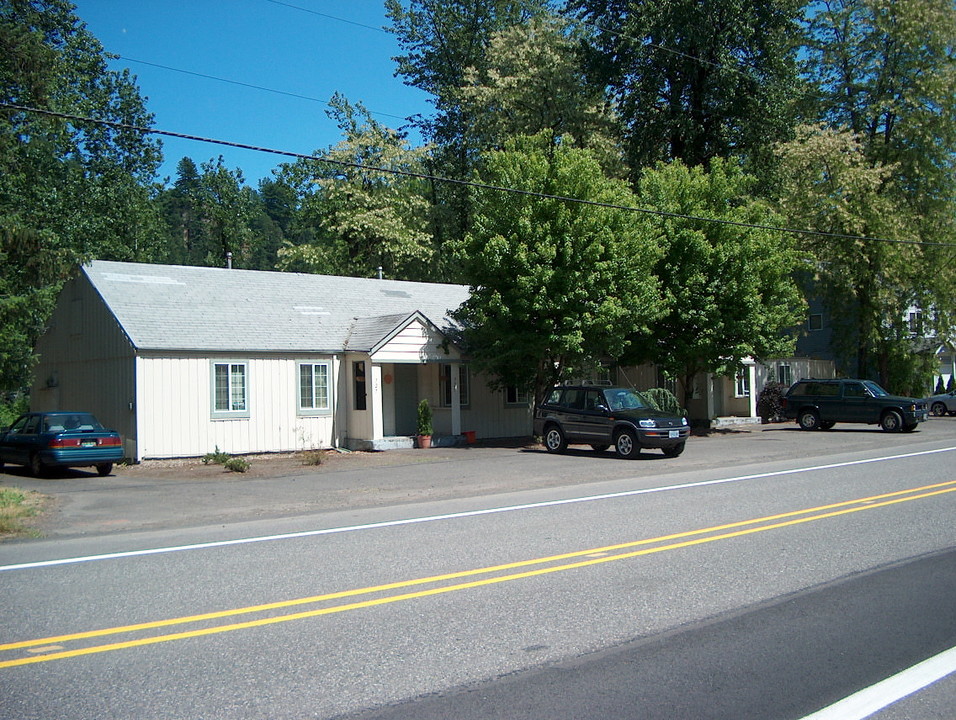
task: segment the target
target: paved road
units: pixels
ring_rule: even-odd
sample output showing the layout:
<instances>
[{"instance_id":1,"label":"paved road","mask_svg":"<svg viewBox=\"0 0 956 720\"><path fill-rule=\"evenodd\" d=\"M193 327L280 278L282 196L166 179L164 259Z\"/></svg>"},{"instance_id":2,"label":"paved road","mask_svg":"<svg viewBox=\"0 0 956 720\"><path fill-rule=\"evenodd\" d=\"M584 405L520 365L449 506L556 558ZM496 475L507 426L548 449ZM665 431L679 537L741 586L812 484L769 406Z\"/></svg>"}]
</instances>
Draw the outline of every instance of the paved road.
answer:
<instances>
[{"instance_id":1,"label":"paved road","mask_svg":"<svg viewBox=\"0 0 956 720\"><path fill-rule=\"evenodd\" d=\"M262 476L253 478L212 468L152 469L149 463L131 469L119 467L107 479L79 469L65 471L52 477L37 479L15 465L0 469L0 485L13 485L53 496L56 502L48 520L39 527L45 537L67 537L294 517L313 513L377 507L550 488L586 486L595 482L638 476L662 476L694 470L822 457L851 450L863 451L891 447L912 448L956 436L956 418L931 418L917 433L889 435L864 425L844 425L825 433L805 433L792 424L741 426L690 439L682 457L671 460L656 451L647 451L632 464L618 460L611 451L597 454L588 449L571 448L567 455L542 461L543 447L479 447L398 451L337 457L319 470L286 462L272 462L276 474L268 475L269 459L254 461Z\"/></svg>"},{"instance_id":2,"label":"paved road","mask_svg":"<svg viewBox=\"0 0 956 720\"><path fill-rule=\"evenodd\" d=\"M939 418L917 434L893 436L864 431L804 433L783 429L704 438L678 460L621 461L585 452L558 457L515 449L482 449L431 462L334 473L339 487L393 490L404 477L425 499L377 503L374 495L308 514L282 512L293 493L281 478L256 486L270 517L198 525L202 512L159 529L76 533L0 546L0 718L535 717L798 718L956 644L953 592L956 587L956 479L952 475L956 422ZM942 682L906 705L910 720L944 716L919 713L956 704L956 683ZM186 494L224 485L183 481L163 486ZM243 499L226 510L239 518L249 507ZM315 479L305 494L317 494L323 485ZM824 454L809 458L811 440Z\"/></svg>"}]
</instances>

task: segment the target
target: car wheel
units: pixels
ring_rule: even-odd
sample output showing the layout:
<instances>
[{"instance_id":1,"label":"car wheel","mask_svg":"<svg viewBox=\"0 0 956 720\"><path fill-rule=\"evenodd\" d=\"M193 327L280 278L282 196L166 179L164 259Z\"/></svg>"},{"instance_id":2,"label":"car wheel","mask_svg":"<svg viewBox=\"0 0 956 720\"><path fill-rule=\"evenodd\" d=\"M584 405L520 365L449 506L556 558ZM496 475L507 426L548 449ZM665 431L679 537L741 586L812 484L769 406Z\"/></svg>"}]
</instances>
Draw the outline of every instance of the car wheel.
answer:
<instances>
[{"instance_id":1,"label":"car wheel","mask_svg":"<svg viewBox=\"0 0 956 720\"><path fill-rule=\"evenodd\" d=\"M903 432L910 433L916 430L918 423L914 423L912 424L905 424L903 427Z\"/></svg>"},{"instance_id":2,"label":"car wheel","mask_svg":"<svg viewBox=\"0 0 956 720\"><path fill-rule=\"evenodd\" d=\"M683 453L686 444L682 442L674 446L668 447L663 448L663 454L668 457L672 458L677 457Z\"/></svg>"},{"instance_id":3,"label":"car wheel","mask_svg":"<svg viewBox=\"0 0 956 720\"><path fill-rule=\"evenodd\" d=\"M817 430L820 426L820 420L816 411L810 410L805 410L800 413L798 417L798 422L801 428L805 430Z\"/></svg>"},{"instance_id":4,"label":"car wheel","mask_svg":"<svg viewBox=\"0 0 956 720\"><path fill-rule=\"evenodd\" d=\"M821 421L819 424L819 429L827 431L833 428L836 422L830 421Z\"/></svg>"},{"instance_id":5,"label":"car wheel","mask_svg":"<svg viewBox=\"0 0 956 720\"><path fill-rule=\"evenodd\" d=\"M591 448L596 452L604 452L609 448L609 444L591 444Z\"/></svg>"},{"instance_id":6,"label":"car wheel","mask_svg":"<svg viewBox=\"0 0 956 720\"><path fill-rule=\"evenodd\" d=\"M109 475L113 467L112 463L100 463L95 466L99 476L105 476Z\"/></svg>"},{"instance_id":7,"label":"car wheel","mask_svg":"<svg viewBox=\"0 0 956 720\"><path fill-rule=\"evenodd\" d=\"M45 471L45 467L38 454L34 453L30 458L30 468L31 474L35 477L42 477Z\"/></svg>"},{"instance_id":8,"label":"car wheel","mask_svg":"<svg viewBox=\"0 0 956 720\"><path fill-rule=\"evenodd\" d=\"M947 413L947 409L945 404L941 402L932 403L931 410L932 415L939 417L943 416Z\"/></svg>"},{"instance_id":9,"label":"car wheel","mask_svg":"<svg viewBox=\"0 0 956 720\"><path fill-rule=\"evenodd\" d=\"M880 422L881 429L887 432L899 432L903 426L903 421L901 416L897 411L891 410L883 415Z\"/></svg>"},{"instance_id":10,"label":"car wheel","mask_svg":"<svg viewBox=\"0 0 956 720\"><path fill-rule=\"evenodd\" d=\"M544 443L548 452L555 453L560 453L564 452L567 446L567 442L563 432L559 426L553 424L546 427L544 438Z\"/></svg>"},{"instance_id":11,"label":"car wheel","mask_svg":"<svg viewBox=\"0 0 956 720\"><path fill-rule=\"evenodd\" d=\"M639 442L636 435L633 430L625 429L619 432L615 438L615 450L618 456L625 459L633 459L639 456L641 450Z\"/></svg>"}]
</instances>

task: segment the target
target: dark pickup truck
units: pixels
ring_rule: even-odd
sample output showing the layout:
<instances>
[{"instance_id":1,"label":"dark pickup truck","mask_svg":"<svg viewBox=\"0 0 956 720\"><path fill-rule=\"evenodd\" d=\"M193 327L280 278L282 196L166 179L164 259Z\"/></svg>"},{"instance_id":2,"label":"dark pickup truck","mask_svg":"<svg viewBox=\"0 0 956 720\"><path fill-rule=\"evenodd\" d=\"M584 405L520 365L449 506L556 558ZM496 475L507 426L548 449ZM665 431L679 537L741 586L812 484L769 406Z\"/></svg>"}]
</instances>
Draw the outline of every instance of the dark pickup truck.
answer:
<instances>
[{"instance_id":1,"label":"dark pickup truck","mask_svg":"<svg viewBox=\"0 0 956 720\"><path fill-rule=\"evenodd\" d=\"M829 430L838 422L877 424L886 432L910 432L929 417L926 405L922 400L891 395L876 383L868 380L850 379L805 379L797 382L790 388L783 400L784 416L796 420L803 430Z\"/></svg>"}]
</instances>

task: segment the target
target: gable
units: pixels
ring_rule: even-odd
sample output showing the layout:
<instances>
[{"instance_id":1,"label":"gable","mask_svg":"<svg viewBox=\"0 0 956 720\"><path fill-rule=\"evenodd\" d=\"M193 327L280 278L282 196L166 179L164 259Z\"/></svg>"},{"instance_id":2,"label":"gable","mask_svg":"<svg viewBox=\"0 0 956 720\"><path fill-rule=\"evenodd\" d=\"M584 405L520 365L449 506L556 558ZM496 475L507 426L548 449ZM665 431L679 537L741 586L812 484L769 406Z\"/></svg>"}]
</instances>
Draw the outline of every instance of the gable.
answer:
<instances>
[{"instance_id":1,"label":"gable","mask_svg":"<svg viewBox=\"0 0 956 720\"><path fill-rule=\"evenodd\" d=\"M445 335L424 318L417 314L382 341L378 347L372 349L371 358L373 362L411 363L456 361L460 359L460 353L457 348L449 343Z\"/></svg>"}]
</instances>

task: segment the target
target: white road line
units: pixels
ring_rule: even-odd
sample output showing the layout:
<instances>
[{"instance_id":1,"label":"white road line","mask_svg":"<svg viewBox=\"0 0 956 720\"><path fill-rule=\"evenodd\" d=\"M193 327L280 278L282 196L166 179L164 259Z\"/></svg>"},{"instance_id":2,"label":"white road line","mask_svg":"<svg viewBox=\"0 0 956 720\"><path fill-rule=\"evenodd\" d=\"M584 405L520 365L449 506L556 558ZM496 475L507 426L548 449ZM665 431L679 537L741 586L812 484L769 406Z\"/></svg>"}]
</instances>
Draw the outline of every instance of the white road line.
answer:
<instances>
[{"instance_id":1,"label":"white road line","mask_svg":"<svg viewBox=\"0 0 956 720\"><path fill-rule=\"evenodd\" d=\"M956 447L944 448L889 456L726 478L565 499L405 519L359 525L193 544L34 562L0 566L0 572L89 562L231 546L385 528L543 508L580 503L591 502L739 482L883 462L954 451Z\"/></svg>"},{"instance_id":2,"label":"white road line","mask_svg":"<svg viewBox=\"0 0 956 720\"><path fill-rule=\"evenodd\" d=\"M863 720L904 698L955 672L956 672L956 648L952 648L931 658L808 716L801 720Z\"/></svg>"}]
</instances>

